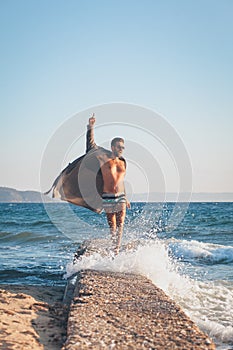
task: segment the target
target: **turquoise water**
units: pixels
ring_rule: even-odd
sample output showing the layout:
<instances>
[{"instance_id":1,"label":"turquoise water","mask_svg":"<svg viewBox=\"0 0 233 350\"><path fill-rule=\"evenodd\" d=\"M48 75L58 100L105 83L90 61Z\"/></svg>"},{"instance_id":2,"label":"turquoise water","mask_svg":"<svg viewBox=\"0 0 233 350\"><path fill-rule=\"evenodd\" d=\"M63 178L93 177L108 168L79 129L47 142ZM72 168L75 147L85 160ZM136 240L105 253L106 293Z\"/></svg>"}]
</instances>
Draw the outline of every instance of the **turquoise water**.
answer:
<instances>
[{"instance_id":1,"label":"turquoise water","mask_svg":"<svg viewBox=\"0 0 233 350\"><path fill-rule=\"evenodd\" d=\"M65 285L67 276L80 269L85 268L105 269L115 271L126 271L144 274L180 304L193 320L217 342L219 349L233 349L233 319L232 315L233 303L233 203L191 203L179 225L170 219L175 206L171 203L164 204L154 203L133 203L131 210L127 212L124 234L124 243L130 241L136 241L140 242L136 250L128 252L122 251L115 260L104 258L97 254L84 259L79 262L74 266L72 260L74 253L83 240L95 238L109 238L108 229L104 213L99 215L85 209L66 204L41 204L1 203L0 208L0 283L19 284ZM181 203L177 215L186 207Z\"/></svg>"}]
</instances>

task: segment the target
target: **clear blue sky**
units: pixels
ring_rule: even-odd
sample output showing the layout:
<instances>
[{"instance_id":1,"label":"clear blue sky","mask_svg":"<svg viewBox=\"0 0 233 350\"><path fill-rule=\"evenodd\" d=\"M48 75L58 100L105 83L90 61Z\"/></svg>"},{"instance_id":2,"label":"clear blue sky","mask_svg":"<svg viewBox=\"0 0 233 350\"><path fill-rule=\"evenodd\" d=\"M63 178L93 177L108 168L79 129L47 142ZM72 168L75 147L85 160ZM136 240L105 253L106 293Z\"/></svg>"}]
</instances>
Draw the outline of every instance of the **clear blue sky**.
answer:
<instances>
[{"instance_id":1,"label":"clear blue sky","mask_svg":"<svg viewBox=\"0 0 233 350\"><path fill-rule=\"evenodd\" d=\"M232 160L233 140L233 26L232 18L233 8L232 0L99 0L76 1L46 0L0 0L0 22L1 54L0 76L1 102L0 106L1 126L1 163L0 186L7 186L19 189L39 189L39 177L40 163L43 151L50 137L60 124L74 114L91 106L112 102L126 102L141 105L161 113L180 135L190 156L193 169L193 191L198 192L233 192L233 164Z\"/></svg>"}]
</instances>

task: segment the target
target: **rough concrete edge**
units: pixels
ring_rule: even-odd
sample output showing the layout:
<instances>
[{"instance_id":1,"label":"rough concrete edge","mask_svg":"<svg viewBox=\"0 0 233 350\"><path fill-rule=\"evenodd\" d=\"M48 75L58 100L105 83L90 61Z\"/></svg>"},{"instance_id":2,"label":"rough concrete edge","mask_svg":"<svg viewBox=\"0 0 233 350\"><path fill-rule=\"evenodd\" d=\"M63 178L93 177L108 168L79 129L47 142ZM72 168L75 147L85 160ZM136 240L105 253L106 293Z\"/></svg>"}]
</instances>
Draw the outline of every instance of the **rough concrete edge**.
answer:
<instances>
[{"instance_id":1,"label":"rough concrete edge","mask_svg":"<svg viewBox=\"0 0 233 350\"><path fill-rule=\"evenodd\" d=\"M68 318L69 318L70 309L73 298L75 291L79 293L80 288L81 290L82 284L82 280L86 272L90 272L92 271L101 273L102 272L109 272L109 271L89 269L83 269L70 276L68 279L67 285L64 293L63 302L68 308ZM178 304L171 298L160 288L155 285L154 285L158 290L168 298L173 305L177 306L180 310L191 322L196 329L201 333L205 334L207 338L211 343L214 347L216 346L213 340L207 333L200 329L198 325L193 321L190 318L185 312L182 307ZM125 275L123 276L132 275L138 275L140 274L129 273L125 272L119 273L121 272L115 272L116 274ZM154 283L148 278L149 277L139 275L142 277L147 279L149 283ZM68 325L68 319L67 320L67 327ZM61 349L65 349L64 347ZM65 342L64 345L65 347Z\"/></svg>"}]
</instances>

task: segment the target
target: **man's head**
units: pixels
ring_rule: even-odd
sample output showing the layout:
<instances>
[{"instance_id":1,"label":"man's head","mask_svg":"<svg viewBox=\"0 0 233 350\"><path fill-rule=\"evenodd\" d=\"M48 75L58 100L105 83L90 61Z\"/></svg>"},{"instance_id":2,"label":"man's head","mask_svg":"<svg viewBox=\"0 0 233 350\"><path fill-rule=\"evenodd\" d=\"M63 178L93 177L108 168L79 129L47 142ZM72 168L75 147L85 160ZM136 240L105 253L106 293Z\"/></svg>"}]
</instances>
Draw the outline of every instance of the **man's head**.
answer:
<instances>
[{"instance_id":1,"label":"man's head","mask_svg":"<svg viewBox=\"0 0 233 350\"><path fill-rule=\"evenodd\" d=\"M111 149L113 153L114 156L116 157L120 157L122 155L124 148L125 150L124 143L124 139L119 137L114 138L111 142Z\"/></svg>"}]
</instances>

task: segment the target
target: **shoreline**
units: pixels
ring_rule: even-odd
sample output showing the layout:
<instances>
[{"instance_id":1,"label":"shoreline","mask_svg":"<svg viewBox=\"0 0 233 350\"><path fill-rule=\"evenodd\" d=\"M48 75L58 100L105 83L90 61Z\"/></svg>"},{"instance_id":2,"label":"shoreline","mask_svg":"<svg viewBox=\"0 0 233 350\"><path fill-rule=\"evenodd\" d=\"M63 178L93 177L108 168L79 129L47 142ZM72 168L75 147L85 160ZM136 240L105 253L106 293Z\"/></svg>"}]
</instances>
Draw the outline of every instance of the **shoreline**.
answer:
<instances>
[{"instance_id":1,"label":"shoreline","mask_svg":"<svg viewBox=\"0 0 233 350\"><path fill-rule=\"evenodd\" d=\"M0 310L1 318L0 347L5 350L17 349L34 350L43 349L48 350L107 349L112 348L117 350L124 349L153 349L163 350L166 348L191 350L214 350L215 346L211 339L197 327L176 303L167 296L164 292L145 277L128 273L124 273L90 270L82 270L68 280L66 287L37 286L33 285L0 285Z\"/></svg>"},{"instance_id":2,"label":"shoreline","mask_svg":"<svg viewBox=\"0 0 233 350\"><path fill-rule=\"evenodd\" d=\"M156 286L147 278L141 275L130 273L90 270L86 269L73 274L67 281L66 286L0 285L0 315L1 325L0 346L5 350L20 348L27 350L36 350L41 349L52 350L113 349L117 350L126 349L154 349L158 350L171 349L200 350L214 350L215 346L212 340L203 332L196 325L184 312L181 307L166 295L164 291ZM76 252L75 257L78 260L96 251L101 247L101 255L107 254L108 247L105 241L96 239L84 242Z\"/></svg>"}]
</instances>

